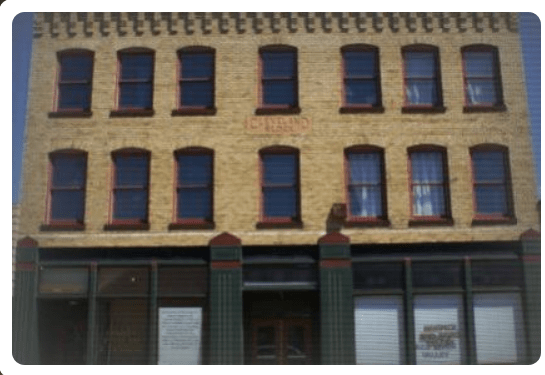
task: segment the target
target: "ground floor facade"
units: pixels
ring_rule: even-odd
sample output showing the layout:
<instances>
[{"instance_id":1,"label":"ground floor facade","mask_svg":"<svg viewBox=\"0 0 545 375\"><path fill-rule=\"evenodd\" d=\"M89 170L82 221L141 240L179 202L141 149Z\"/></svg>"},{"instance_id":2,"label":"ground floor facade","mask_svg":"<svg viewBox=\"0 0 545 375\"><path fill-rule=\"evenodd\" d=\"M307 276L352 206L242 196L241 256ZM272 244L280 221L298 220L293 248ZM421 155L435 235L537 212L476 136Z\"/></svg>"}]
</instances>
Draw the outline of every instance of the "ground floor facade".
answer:
<instances>
[{"instance_id":1,"label":"ground floor facade","mask_svg":"<svg viewBox=\"0 0 545 375\"><path fill-rule=\"evenodd\" d=\"M540 233L531 231L522 236L520 241L367 245L350 243L350 239L338 233L327 234L312 246L246 246L237 238L227 233L216 236L207 247L151 248L41 248L36 241L26 237L18 243L13 319L13 356L20 363L35 364L528 364L536 362L540 355Z\"/></svg>"}]
</instances>

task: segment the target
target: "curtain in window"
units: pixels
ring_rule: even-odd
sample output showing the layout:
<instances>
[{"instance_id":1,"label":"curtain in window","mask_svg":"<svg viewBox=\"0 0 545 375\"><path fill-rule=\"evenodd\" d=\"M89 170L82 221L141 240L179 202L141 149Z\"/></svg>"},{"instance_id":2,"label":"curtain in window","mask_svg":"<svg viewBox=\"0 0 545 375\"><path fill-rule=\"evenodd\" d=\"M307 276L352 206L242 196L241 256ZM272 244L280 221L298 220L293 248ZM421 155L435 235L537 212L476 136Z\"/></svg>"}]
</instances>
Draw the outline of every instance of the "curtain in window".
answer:
<instances>
[{"instance_id":1,"label":"curtain in window","mask_svg":"<svg viewBox=\"0 0 545 375\"><path fill-rule=\"evenodd\" d=\"M439 152L416 152L411 154L412 179L413 187L413 214L419 216L440 216L446 214L444 184L443 155Z\"/></svg>"},{"instance_id":2,"label":"curtain in window","mask_svg":"<svg viewBox=\"0 0 545 375\"><path fill-rule=\"evenodd\" d=\"M382 216L382 188L381 184L382 180L381 169L381 155L377 152L372 153L365 153L349 154L349 161L350 179L349 183L350 205L351 214L355 216L370 217L377 217Z\"/></svg>"}]
</instances>

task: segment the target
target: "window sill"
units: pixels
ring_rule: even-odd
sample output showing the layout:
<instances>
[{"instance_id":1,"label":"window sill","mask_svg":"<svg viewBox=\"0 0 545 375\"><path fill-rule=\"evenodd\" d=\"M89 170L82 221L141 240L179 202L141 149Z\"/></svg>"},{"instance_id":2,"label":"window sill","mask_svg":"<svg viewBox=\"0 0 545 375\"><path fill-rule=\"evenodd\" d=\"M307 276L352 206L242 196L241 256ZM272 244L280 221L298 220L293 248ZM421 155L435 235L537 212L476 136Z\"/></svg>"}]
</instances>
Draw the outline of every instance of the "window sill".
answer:
<instances>
[{"instance_id":1,"label":"window sill","mask_svg":"<svg viewBox=\"0 0 545 375\"><path fill-rule=\"evenodd\" d=\"M201 115L204 116L208 116L215 115L217 112L217 108L213 107L214 108L179 108L171 111L171 116L197 116Z\"/></svg>"},{"instance_id":2,"label":"window sill","mask_svg":"<svg viewBox=\"0 0 545 375\"><path fill-rule=\"evenodd\" d=\"M339 113L344 114L366 113L384 113L385 109L380 105L376 106L346 106L342 107L339 109Z\"/></svg>"},{"instance_id":3,"label":"window sill","mask_svg":"<svg viewBox=\"0 0 545 375\"><path fill-rule=\"evenodd\" d=\"M445 113L446 111L446 107L442 106L404 106L406 107L402 107L401 112L405 114L422 113L422 114L431 113Z\"/></svg>"},{"instance_id":4,"label":"window sill","mask_svg":"<svg viewBox=\"0 0 545 375\"><path fill-rule=\"evenodd\" d=\"M478 226L501 225L513 225L517 224L517 222L516 218L512 217L486 217L474 216L472 222L471 226Z\"/></svg>"},{"instance_id":5,"label":"window sill","mask_svg":"<svg viewBox=\"0 0 545 375\"><path fill-rule=\"evenodd\" d=\"M452 218L429 217L425 217L423 218L412 218L409 222L409 227L430 226L453 226L454 222Z\"/></svg>"},{"instance_id":6,"label":"window sill","mask_svg":"<svg viewBox=\"0 0 545 375\"><path fill-rule=\"evenodd\" d=\"M110 117L152 117L155 113L156 112L152 109L128 109L124 110L114 110L110 112Z\"/></svg>"},{"instance_id":7,"label":"window sill","mask_svg":"<svg viewBox=\"0 0 545 375\"><path fill-rule=\"evenodd\" d=\"M92 112L90 111L57 111L53 112L49 112L48 115L49 118L88 118L92 116Z\"/></svg>"},{"instance_id":8,"label":"window sill","mask_svg":"<svg viewBox=\"0 0 545 375\"><path fill-rule=\"evenodd\" d=\"M354 217L347 219L344 223L344 227L348 228L369 227L389 227L390 225L389 220L380 218L367 218Z\"/></svg>"},{"instance_id":9,"label":"window sill","mask_svg":"<svg viewBox=\"0 0 545 375\"><path fill-rule=\"evenodd\" d=\"M215 229L215 223L210 221L198 220L188 220L176 222L169 224L168 229L171 230L183 230L202 229L206 230L207 229Z\"/></svg>"},{"instance_id":10,"label":"window sill","mask_svg":"<svg viewBox=\"0 0 545 375\"><path fill-rule=\"evenodd\" d=\"M501 105L478 106L465 106L463 109L463 113L478 113L497 112L503 112L507 111L507 107L503 104L499 104Z\"/></svg>"},{"instance_id":11,"label":"window sill","mask_svg":"<svg viewBox=\"0 0 545 375\"><path fill-rule=\"evenodd\" d=\"M297 107L280 107L282 108L274 107L261 107L263 108L258 108L255 110L255 114L258 115L274 115L295 114L300 114L301 112L301 108Z\"/></svg>"},{"instance_id":12,"label":"window sill","mask_svg":"<svg viewBox=\"0 0 545 375\"><path fill-rule=\"evenodd\" d=\"M104 226L104 230L109 231L121 231L128 230L126 231L137 230L149 230L150 226L149 223L110 223L112 224L107 224Z\"/></svg>"},{"instance_id":13,"label":"window sill","mask_svg":"<svg viewBox=\"0 0 545 375\"><path fill-rule=\"evenodd\" d=\"M272 221L262 221L257 223L256 225L256 229L302 229L304 224L300 221L274 221L270 220Z\"/></svg>"},{"instance_id":14,"label":"window sill","mask_svg":"<svg viewBox=\"0 0 545 375\"><path fill-rule=\"evenodd\" d=\"M67 222L63 223L55 223L43 224L40 226L40 230L43 231L84 231L85 229L85 224L76 222Z\"/></svg>"}]
</instances>

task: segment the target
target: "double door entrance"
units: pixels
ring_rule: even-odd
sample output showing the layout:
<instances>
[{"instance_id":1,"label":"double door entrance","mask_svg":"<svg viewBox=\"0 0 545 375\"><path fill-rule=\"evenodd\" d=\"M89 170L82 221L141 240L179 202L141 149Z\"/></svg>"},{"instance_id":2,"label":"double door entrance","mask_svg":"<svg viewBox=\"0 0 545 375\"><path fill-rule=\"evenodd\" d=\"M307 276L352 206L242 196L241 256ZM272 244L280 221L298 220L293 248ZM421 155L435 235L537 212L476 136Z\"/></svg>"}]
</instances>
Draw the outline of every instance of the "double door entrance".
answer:
<instances>
[{"instance_id":1,"label":"double door entrance","mask_svg":"<svg viewBox=\"0 0 545 375\"><path fill-rule=\"evenodd\" d=\"M262 365L268 364L289 365L296 365L311 364L312 352L311 327L311 320L303 318L286 318L282 319L253 319L252 324L252 359L253 364Z\"/></svg>"}]
</instances>

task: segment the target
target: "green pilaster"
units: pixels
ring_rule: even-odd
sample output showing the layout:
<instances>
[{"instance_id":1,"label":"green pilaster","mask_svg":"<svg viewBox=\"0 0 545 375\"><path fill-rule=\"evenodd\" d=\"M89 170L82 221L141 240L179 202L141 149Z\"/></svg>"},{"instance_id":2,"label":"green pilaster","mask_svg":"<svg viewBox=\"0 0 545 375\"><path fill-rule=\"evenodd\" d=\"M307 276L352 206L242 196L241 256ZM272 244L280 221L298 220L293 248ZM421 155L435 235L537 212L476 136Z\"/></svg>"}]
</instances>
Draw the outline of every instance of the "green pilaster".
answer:
<instances>
[{"instance_id":1,"label":"green pilaster","mask_svg":"<svg viewBox=\"0 0 545 375\"><path fill-rule=\"evenodd\" d=\"M321 316L321 363L330 365L337 364L355 364L355 346L354 323L353 290L352 269L350 259L350 243L344 243L328 244L323 242L320 246L320 294Z\"/></svg>"},{"instance_id":2,"label":"green pilaster","mask_svg":"<svg viewBox=\"0 0 545 375\"><path fill-rule=\"evenodd\" d=\"M233 365L243 365L243 327L242 304L242 270L241 266L242 252L241 242L237 239L239 244L213 244L213 240L210 247L211 253L210 312L210 351L211 355L210 364ZM228 242L236 238L224 233L217 238L227 238Z\"/></svg>"},{"instance_id":3,"label":"green pilaster","mask_svg":"<svg viewBox=\"0 0 545 375\"><path fill-rule=\"evenodd\" d=\"M88 321L87 353L87 365L96 365L97 363L97 298L96 300L98 280L97 271L97 264L95 262L91 264L90 271L89 294Z\"/></svg>"},{"instance_id":4,"label":"green pilaster","mask_svg":"<svg viewBox=\"0 0 545 375\"><path fill-rule=\"evenodd\" d=\"M471 268L471 264L469 258L466 258L464 262L464 270L465 286L466 294L465 292L466 317L466 326L467 338L468 352L469 356L468 357L467 364L473 365L477 363L476 358L476 348L475 335L474 320L473 297Z\"/></svg>"},{"instance_id":5,"label":"green pilaster","mask_svg":"<svg viewBox=\"0 0 545 375\"><path fill-rule=\"evenodd\" d=\"M149 364L153 365L157 364L158 356L158 334L157 330L158 324L158 266L157 261L153 261L152 264L151 271L150 300L149 307L150 321L148 337L149 337Z\"/></svg>"},{"instance_id":6,"label":"green pilaster","mask_svg":"<svg viewBox=\"0 0 545 375\"><path fill-rule=\"evenodd\" d=\"M407 331L406 333L407 337L406 344L407 342L407 364L413 365L416 364L416 350L415 338L414 315L414 310L413 301L414 303L412 280L412 264L410 259L405 259L405 284L406 288L405 299L405 313L407 321L406 323Z\"/></svg>"},{"instance_id":7,"label":"green pilaster","mask_svg":"<svg viewBox=\"0 0 545 375\"><path fill-rule=\"evenodd\" d=\"M37 315L37 292L38 272L37 268L38 258L38 244L33 240L26 238L19 242L16 251L16 261L15 284L12 313L13 357L18 363L27 365L34 364L39 364L38 332Z\"/></svg>"},{"instance_id":8,"label":"green pilaster","mask_svg":"<svg viewBox=\"0 0 545 375\"><path fill-rule=\"evenodd\" d=\"M524 278L524 306L526 329L528 340L527 355L526 362L530 364L536 363L539 359L541 352L541 305L541 265L540 236L535 235L522 239L522 263Z\"/></svg>"}]
</instances>

